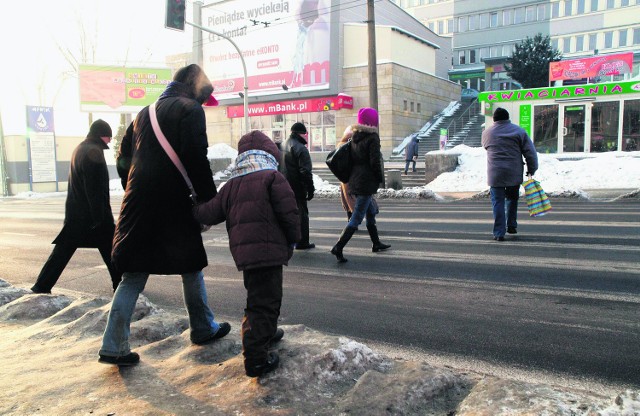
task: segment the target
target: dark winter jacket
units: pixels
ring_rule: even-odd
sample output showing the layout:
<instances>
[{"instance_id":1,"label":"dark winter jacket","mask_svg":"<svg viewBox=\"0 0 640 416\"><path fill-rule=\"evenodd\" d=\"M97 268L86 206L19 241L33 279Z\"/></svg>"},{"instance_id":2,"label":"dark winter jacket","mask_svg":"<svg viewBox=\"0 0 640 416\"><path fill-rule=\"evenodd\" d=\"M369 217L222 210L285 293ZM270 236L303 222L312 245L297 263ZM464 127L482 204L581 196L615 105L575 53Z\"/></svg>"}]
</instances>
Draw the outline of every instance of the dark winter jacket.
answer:
<instances>
[{"instance_id":1,"label":"dark winter jacket","mask_svg":"<svg viewBox=\"0 0 640 416\"><path fill-rule=\"evenodd\" d=\"M487 167L488 185L492 187L503 187L520 185L523 181L523 156L527 164L527 171L533 175L538 170L538 161L536 149L524 129L514 124L509 120L499 120L482 133L482 145L487 151Z\"/></svg>"},{"instance_id":2,"label":"dark winter jacket","mask_svg":"<svg viewBox=\"0 0 640 416\"><path fill-rule=\"evenodd\" d=\"M72 155L69 173L64 225L60 233L52 243L72 245L78 247L95 247L102 246L113 238L115 225L110 204L109 187L109 175L103 151L109 147L99 137L87 136L87 138L76 147Z\"/></svg>"},{"instance_id":3,"label":"dark winter jacket","mask_svg":"<svg viewBox=\"0 0 640 416\"><path fill-rule=\"evenodd\" d=\"M407 145L405 149L405 161L412 161L414 157L418 157L418 139L415 135Z\"/></svg>"},{"instance_id":4,"label":"dark winter jacket","mask_svg":"<svg viewBox=\"0 0 640 416\"><path fill-rule=\"evenodd\" d=\"M209 202L194 207L194 215L200 223L211 225L226 221L226 226L229 236L229 246L239 271L287 264L293 253L293 243L300 240L300 222L294 194L285 177L276 170L275 162L279 155L276 145L265 135L259 131L252 131L241 139L238 146L238 156L235 169L232 173L232 177L220 190L217 196ZM249 150L260 150L275 157L268 167L262 166L263 170L256 170L255 165L247 170L242 171L241 167L249 165L239 162L248 159Z\"/></svg>"},{"instance_id":5,"label":"dark winter jacket","mask_svg":"<svg viewBox=\"0 0 640 416\"><path fill-rule=\"evenodd\" d=\"M381 182L383 182L382 157L380 149L380 140L377 128L363 125L352 125L353 134L351 145L351 154L352 170L348 181L351 193L358 195L372 195L376 193Z\"/></svg>"},{"instance_id":6,"label":"dark winter jacket","mask_svg":"<svg viewBox=\"0 0 640 416\"><path fill-rule=\"evenodd\" d=\"M153 274L180 274L199 271L208 264L200 233L200 226L193 216L189 190L184 179L157 140L149 119L149 108L145 107L129 127L123 139L117 161L118 172L122 180L125 191L114 240L113 259L118 268L125 272L147 272ZM216 195L216 191L207 155L207 140L204 110L195 98L191 89L184 84L172 82L161 96L156 106L160 128L182 162L201 202L207 201Z\"/></svg>"},{"instance_id":7,"label":"dark winter jacket","mask_svg":"<svg viewBox=\"0 0 640 416\"><path fill-rule=\"evenodd\" d=\"M291 187L298 198L306 198L307 194L313 194L315 190L313 182L312 168L312 164L308 149L306 147L306 140L297 133L292 133L284 144L285 175Z\"/></svg>"}]
</instances>

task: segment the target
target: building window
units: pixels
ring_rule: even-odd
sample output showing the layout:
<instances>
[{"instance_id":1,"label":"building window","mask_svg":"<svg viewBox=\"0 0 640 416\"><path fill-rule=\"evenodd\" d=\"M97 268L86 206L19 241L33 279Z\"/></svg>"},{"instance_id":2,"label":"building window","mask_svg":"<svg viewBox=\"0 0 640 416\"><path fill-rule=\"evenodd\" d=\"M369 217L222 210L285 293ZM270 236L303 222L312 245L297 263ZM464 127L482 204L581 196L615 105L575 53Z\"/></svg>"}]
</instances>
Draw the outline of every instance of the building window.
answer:
<instances>
[{"instance_id":1,"label":"building window","mask_svg":"<svg viewBox=\"0 0 640 416\"><path fill-rule=\"evenodd\" d=\"M490 27L497 27L498 25L498 13L496 12L492 12L489 17L490 23Z\"/></svg>"},{"instance_id":2,"label":"building window","mask_svg":"<svg viewBox=\"0 0 640 416\"><path fill-rule=\"evenodd\" d=\"M640 100L625 100L624 103L623 124L622 131L622 151L635 151L640 149Z\"/></svg>"},{"instance_id":3,"label":"building window","mask_svg":"<svg viewBox=\"0 0 640 416\"><path fill-rule=\"evenodd\" d=\"M640 28L637 28L633 30L633 44L636 45L640 44Z\"/></svg>"},{"instance_id":4,"label":"building window","mask_svg":"<svg viewBox=\"0 0 640 416\"><path fill-rule=\"evenodd\" d=\"M598 0L591 0L591 9L589 9L593 12L596 12L598 9Z\"/></svg>"},{"instance_id":5,"label":"building window","mask_svg":"<svg viewBox=\"0 0 640 416\"><path fill-rule=\"evenodd\" d=\"M560 15L560 3L558 2L555 2L551 3L551 17L554 18L558 18Z\"/></svg>"},{"instance_id":6,"label":"building window","mask_svg":"<svg viewBox=\"0 0 640 416\"><path fill-rule=\"evenodd\" d=\"M527 6L525 9L525 20L526 22L530 22L535 21L536 16L535 15L535 10L536 10L534 6Z\"/></svg>"},{"instance_id":7,"label":"building window","mask_svg":"<svg viewBox=\"0 0 640 416\"><path fill-rule=\"evenodd\" d=\"M565 5L564 16L571 16L572 14L572 9L573 1L571 0L565 0Z\"/></svg>"},{"instance_id":8,"label":"building window","mask_svg":"<svg viewBox=\"0 0 640 416\"><path fill-rule=\"evenodd\" d=\"M421 103L417 103L417 113L420 113L421 111Z\"/></svg>"},{"instance_id":9,"label":"building window","mask_svg":"<svg viewBox=\"0 0 640 416\"><path fill-rule=\"evenodd\" d=\"M508 9L503 11L503 17L502 22L503 20L503 26L513 25L513 11L512 9Z\"/></svg>"},{"instance_id":10,"label":"building window","mask_svg":"<svg viewBox=\"0 0 640 416\"><path fill-rule=\"evenodd\" d=\"M470 15L469 18L469 31L478 29L478 15Z\"/></svg>"},{"instance_id":11,"label":"building window","mask_svg":"<svg viewBox=\"0 0 640 416\"><path fill-rule=\"evenodd\" d=\"M476 63L476 51L475 49L471 49L469 52L469 63L471 64Z\"/></svg>"},{"instance_id":12,"label":"building window","mask_svg":"<svg viewBox=\"0 0 640 416\"><path fill-rule=\"evenodd\" d=\"M408 109L408 101L406 100L404 100L404 111L407 111Z\"/></svg>"},{"instance_id":13,"label":"building window","mask_svg":"<svg viewBox=\"0 0 640 416\"><path fill-rule=\"evenodd\" d=\"M590 34L589 37L589 50L596 50L597 48L597 34Z\"/></svg>"},{"instance_id":14,"label":"building window","mask_svg":"<svg viewBox=\"0 0 640 416\"><path fill-rule=\"evenodd\" d=\"M618 150L618 129L620 113L620 104L617 100L612 102L594 102L591 111L592 122L591 120L591 141L590 152L601 152Z\"/></svg>"},{"instance_id":15,"label":"building window","mask_svg":"<svg viewBox=\"0 0 640 416\"><path fill-rule=\"evenodd\" d=\"M577 0L577 14L580 15L585 13L585 0Z\"/></svg>"},{"instance_id":16,"label":"building window","mask_svg":"<svg viewBox=\"0 0 640 416\"><path fill-rule=\"evenodd\" d=\"M466 51L463 50L459 51L459 64L462 65L466 64L465 56L465 52Z\"/></svg>"},{"instance_id":17,"label":"building window","mask_svg":"<svg viewBox=\"0 0 640 416\"><path fill-rule=\"evenodd\" d=\"M412 112L414 112L414 102L412 102L410 103L411 111Z\"/></svg>"},{"instance_id":18,"label":"building window","mask_svg":"<svg viewBox=\"0 0 640 416\"><path fill-rule=\"evenodd\" d=\"M546 13L546 6L545 4L541 4L537 6L537 20L540 21L546 20L548 17Z\"/></svg>"},{"instance_id":19,"label":"building window","mask_svg":"<svg viewBox=\"0 0 640 416\"><path fill-rule=\"evenodd\" d=\"M621 5L622 7L629 6L630 3L629 0L621 0Z\"/></svg>"},{"instance_id":20,"label":"building window","mask_svg":"<svg viewBox=\"0 0 640 416\"><path fill-rule=\"evenodd\" d=\"M447 22L447 33L451 33L450 34L454 32L454 20L452 19L448 19Z\"/></svg>"},{"instance_id":21,"label":"building window","mask_svg":"<svg viewBox=\"0 0 640 416\"><path fill-rule=\"evenodd\" d=\"M580 52L584 50L584 36L582 35L580 35L576 37L576 52Z\"/></svg>"},{"instance_id":22,"label":"building window","mask_svg":"<svg viewBox=\"0 0 640 416\"><path fill-rule=\"evenodd\" d=\"M438 34L441 35L444 33L444 21L441 20L437 22L438 24Z\"/></svg>"},{"instance_id":23,"label":"building window","mask_svg":"<svg viewBox=\"0 0 640 416\"><path fill-rule=\"evenodd\" d=\"M489 13L484 13L480 14L480 29L485 29L489 27Z\"/></svg>"},{"instance_id":24,"label":"building window","mask_svg":"<svg viewBox=\"0 0 640 416\"><path fill-rule=\"evenodd\" d=\"M555 50L559 49L559 39L552 39L551 42L552 48Z\"/></svg>"},{"instance_id":25,"label":"building window","mask_svg":"<svg viewBox=\"0 0 640 416\"><path fill-rule=\"evenodd\" d=\"M615 0L607 0L607 9L611 9L615 7Z\"/></svg>"},{"instance_id":26,"label":"building window","mask_svg":"<svg viewBox=\"0 0 640 416\"><path fill-rule=\"evenodd\" d=\"M609 32L604 32L604 47L605 49L609 49L613 47L613 32L611 31L607 31Z\"/></svg>"},{"instance_id":27,"label":"building window","mask_svg":"<svg viewBox=\"0 0 640 416\"><path fill-rule=\"evenodd\" d=\"M515 13L514 22L515 24L519 24L524 23L525 19L525 7L515 8Z\"/></svg>"},{"instance_id":28,"label":"building window","mask_svg":"<svg viewBox=\"0 0 640 416\"><path fill-rule=\"evenodd\" d=\"M501 52L502 47L500 46L494 46L490 48L490 56L492 57L496 57L501 56Z\"/></svg>"},{"instance_id":29,"label":"building window","mask_svg":"<svg viewBox=\"0 0 640 416\"><path fill-rule=\"evenodd\" d=\"M565 37L567 38L563 38L563 52L566 53L570 53L571 51L571 38L569 37Z\"/></svg>"},{"instance_id":30,"label":"building window","mask_svg":"<svg viewBox=\"0 0 640 416\"><path fill-rule=\"evenodd\" d=\"M627 31L626 29L624 30L620 30L619 33L619 46L627 46Z\"/></svg>"},{"instance_id":31,"label":"building window","mask_svg":"<svg viewBox=\"0 0 640 416\"><path fill-rule=\"evenodd\" d=\"M428 22L428 27L432 32L435 31L434 28L434 22Z\"/></svg>"},{"instance_id":32,"label":"building window","mask_svg":"<svg viewBox=\"0 0 640 416\"><path fill-rule=\"evenodd\" d=\"M479 55L480 59L489 57L489 48L481 48L479 51Z\"/></svg>"},{"instance_id":33,"label":"building window","mask_svg":"<svg viewBox=\"0 0 640 416\"><path fill-rule=\"evenodd\" d=\"M467 17L459 17L458 20L458 28L459 32L466 32L468 29Z\"/></svg>"}]
</instances>

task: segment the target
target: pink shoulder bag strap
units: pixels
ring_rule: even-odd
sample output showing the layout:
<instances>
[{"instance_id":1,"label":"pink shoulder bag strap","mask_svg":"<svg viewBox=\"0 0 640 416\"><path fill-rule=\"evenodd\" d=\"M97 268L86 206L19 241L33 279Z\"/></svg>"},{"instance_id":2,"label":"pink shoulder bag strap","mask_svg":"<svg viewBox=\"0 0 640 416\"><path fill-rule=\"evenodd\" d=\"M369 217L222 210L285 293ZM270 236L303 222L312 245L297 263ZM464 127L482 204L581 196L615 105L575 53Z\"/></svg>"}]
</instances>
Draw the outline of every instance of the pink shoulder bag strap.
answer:
<instances>
[{"instance_id":1,"label":"pink shoulder bag strap","mask_svg":"<svg viewBox=\"0 0 640 416\"><path fill-rule=\"evenodd\" d=\"M156 102L155 102L149 106L149 115L154 132L159 142L173 163L182 175L191 193L190 197L193 203L196 204L197 194L180 159L167 140L160 128L157 117L156 110Z\"/></svg>"}]
</instances>

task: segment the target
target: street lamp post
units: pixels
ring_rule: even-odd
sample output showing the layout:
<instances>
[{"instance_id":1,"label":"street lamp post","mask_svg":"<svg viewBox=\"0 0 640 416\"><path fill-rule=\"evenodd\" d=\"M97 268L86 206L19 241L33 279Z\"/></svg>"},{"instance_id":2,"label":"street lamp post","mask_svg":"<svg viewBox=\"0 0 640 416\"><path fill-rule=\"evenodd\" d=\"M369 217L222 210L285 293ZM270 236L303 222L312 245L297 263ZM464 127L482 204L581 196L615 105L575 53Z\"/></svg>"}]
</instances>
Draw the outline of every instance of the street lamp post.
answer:
<instances>
[{"instance_id":1,"label":"street lamp post","mask_svg":"<svg viewBox=\"0 0 640 416\"><path fill-rule=\"evenodd\" d=\"M244 118L244 124L245 134L249 132L248 100L248 84L246 64L244 58L240 49L236 43L230 38L220 33L196 24L186 21L185 23L203 31L219 36L227 40L234 46L238 53L243 66L244 80L244 92L243 96Z\"/></svg>"}]
</instances>

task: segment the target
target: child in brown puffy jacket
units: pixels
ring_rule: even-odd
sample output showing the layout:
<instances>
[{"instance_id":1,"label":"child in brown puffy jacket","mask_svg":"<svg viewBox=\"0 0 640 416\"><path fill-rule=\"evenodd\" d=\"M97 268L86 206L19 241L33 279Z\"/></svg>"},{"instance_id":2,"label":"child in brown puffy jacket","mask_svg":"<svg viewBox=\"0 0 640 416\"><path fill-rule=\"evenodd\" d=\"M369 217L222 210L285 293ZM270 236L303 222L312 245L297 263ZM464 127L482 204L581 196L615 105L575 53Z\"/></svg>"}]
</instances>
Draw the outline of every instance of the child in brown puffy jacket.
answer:
<instances>
[{"instance_id":1,"label":"child in brown puffy jacket","mask_svg":"<svg viewBox=\"0 0 640 416\"><path fill-rule=\"evenodd\" d=\"M238 156L230 179L218 192L215 198L194 208L194 215L201 224L212 225L226 221L230 249L238 270L243 271L244 285L247 290L247 301L242 326L242 337L245 371L248 377L258 377L278 367L279 358L276 352L269 352L269 347L283 337L284 333L277 325L282 299L283 267L292 256L295 243L300 240L300 222L295 196L285 177L277 170L280 153L273 141L263 133L257 130L244 135L238 143Z\"/></svg>"}]
</instances>

